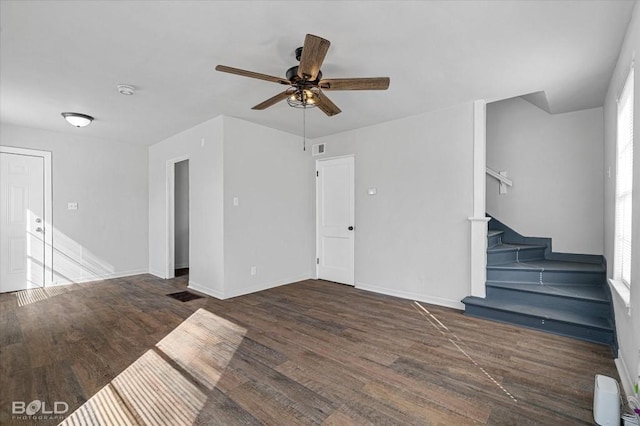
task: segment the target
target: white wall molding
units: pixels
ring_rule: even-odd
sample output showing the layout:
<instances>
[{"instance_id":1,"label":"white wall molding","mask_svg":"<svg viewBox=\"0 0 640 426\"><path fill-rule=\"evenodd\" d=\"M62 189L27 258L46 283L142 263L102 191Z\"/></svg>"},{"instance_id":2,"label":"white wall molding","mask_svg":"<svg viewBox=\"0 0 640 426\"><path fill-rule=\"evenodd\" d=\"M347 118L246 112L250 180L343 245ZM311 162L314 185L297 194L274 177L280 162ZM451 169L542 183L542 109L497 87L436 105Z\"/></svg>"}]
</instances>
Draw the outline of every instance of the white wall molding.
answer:
<instances>
[{"instance_id":1,"label":"white wall molding","mask_svg":"<svg viewBox=\"0 0 640 426\"><path fill-rule=\"evenodd\" d=\"M372 285L360 282L356 282L355 288L363 290L386 295L400 298L410 300L422 302L435 305L447 307L460 310L464 310L464 304L459 301L430 296L418 293L410 292Z\"/></svg>"},{"instance_id":2,"label":"white wall molding","mask_svg":"<svg viewBox=\"0 0 640 426\"><path fill-rule=\"evenodd\" d=\"M309 275L303 275L288 279L269 282L266 282L251 286L239 288L235 288L225 292L222 299L227 299L266 290L277 287L285 285L291 284L313 278Z\"/></svg>"},{"instance_id":3,"label":"white wall molding","mask_svg":"<svg viewBox=\"0 0 640 426\"><path fill-rule=\"evenodd\" d=\"M627 315L631 316L631 292L629 287L628 287L620 280L609 278L608 283L612 291L611 292L617 295L619 299L624 305L624 307L628 310Z\"/></svg>"},{"instance_id":4,"label":"white wall molding","mask_svg":"<svg viewBox=\"0 0 640 426\"><path fill-rule=\"evenodd\" d=\"M215 298L220 300L224 299L223 294L215 290L214 290L190 280L187 288L191 289L204 294Z\"/></svg>"},{"instance_id":5,"label":"white wall molding","mask_svg":"<svg viewBox=\"0 0 640 426\"><path fill-rule=\"evenodd\" d=\"M486 294L486 260L487 238L487 224L489 219L485 217L486 213L486 127L486 101L478 100L473 102L473 202L473 217L467 218L471 223L470 230L471 234L470 279L470 295L484 298Z\"/></svg>"},{"instance_id":6,"label":"white wall molding","mask_svg":"<svg viewBox=\"0 0 640 426\"><path fill-rule=\"evenodd\" d=\"M101 275L98 277L89 277L73 279L72 278L66 279L54 279L50 284L44 287L52 287L57 286L74 284L91 283L98 283L107 280L135 276L149 273L148 269L137 269L139 270L134 270L118 272Z\"/></svg>"},{"instance_id":7,"label":"white wall molding","mask_svg":"<svg viewBox=\"0 0 640 426\"><path fill-rule=\"evenodd\" d=\"M632 377L627 366L623 356L622 357L620 351L618 351L617 358L614 359L615 365L622 383L623 390L627 396L634 396L633 389L633 382Z\"/></svg>"},{"instance_id":8,"label":"white wall molding","mask_svg":"<svg viewBox=\"0 0 640 426\"><path fill-rule=\"evenodd\" d=\"M148 273L157 277L160 278L164 279L164 271L162 271L154 269L150 269L149 268Z\"/></svg>"}]
</instances>

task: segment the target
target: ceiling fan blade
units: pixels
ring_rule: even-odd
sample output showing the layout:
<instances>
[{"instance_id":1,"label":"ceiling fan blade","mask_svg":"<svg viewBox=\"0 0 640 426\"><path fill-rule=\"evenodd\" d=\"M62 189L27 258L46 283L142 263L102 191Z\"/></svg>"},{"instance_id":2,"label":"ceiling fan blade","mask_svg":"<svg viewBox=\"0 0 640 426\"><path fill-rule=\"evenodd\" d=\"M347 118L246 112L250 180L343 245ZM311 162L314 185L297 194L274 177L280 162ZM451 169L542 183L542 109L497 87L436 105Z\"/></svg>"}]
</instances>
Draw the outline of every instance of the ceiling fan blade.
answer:
<instances>
[{"instance_id":1,"label":"ceiling fan blade","mask_svg":"<svg viewBox=\"0 0 640 426\"><path fill-rule=\"evenodd\" d=\"M341 112L340 108L335 105L321 90L320 95L316 104L318 108L324 112L327 116L333 116Z\"/></svg>"},{"instance_id":2,"label":"ceiling fan blade","mask_svg":"<svg viewBox=\"0 0 640 426\"><path fill-rule=\"evenodd\" d=\"M254 110L263 110L289 97L290 95L289 91L285 91L283 92L278 94L268 99L257 105L252 108Z\"/></svg>"},{"instance_id":3,"label":"ceiling fan blade","mask_svg":"<svg viewBox=\"0 0 640 426\"><path fill-rule=\"evenodd\" d=\"M286 85L290 85L291 84L289 80L273 76L240 69L226 66L222 65L218 65L214 68L218 71L224 72L257 79L273 82Z\"/></svg>"},{"instance_id":4,"label":"ceiling fan blade","mask_svg":"<svg viewBox=\"0 0 640 426\"><path fill-rule=\"evenodd\" d=\"M390 82L390 77L378 77L374 78L353 78L331 79L320 80L319 87L325 90L384 90L388 89Z\"/></svg>"},{"instance_id":5,"label":"ceiling fan blade","mask_svg":"<svg viewBox=\"0 0 640 426\"><path fill-rule=\"evenodd\" d=\"M298 77L312 81L316 79L319 71L330 45L330 41L314 35L307 34L304 43L300 60L300 64L298 68Z\"/></svg>"}]
</instances>

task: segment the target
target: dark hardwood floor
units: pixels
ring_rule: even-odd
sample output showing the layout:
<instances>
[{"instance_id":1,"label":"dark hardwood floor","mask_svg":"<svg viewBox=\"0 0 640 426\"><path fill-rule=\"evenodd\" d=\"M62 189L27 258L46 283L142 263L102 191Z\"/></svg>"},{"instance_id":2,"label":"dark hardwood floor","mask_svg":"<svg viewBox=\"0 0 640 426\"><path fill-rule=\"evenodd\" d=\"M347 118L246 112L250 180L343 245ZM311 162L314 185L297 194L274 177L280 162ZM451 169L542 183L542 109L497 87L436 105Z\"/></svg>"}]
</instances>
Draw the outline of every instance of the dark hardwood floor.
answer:
<instances>
[{"instance_id":1,"label":"dark hardwood floor","mask_svg":"<svg viewBox=\"0 0 640 426\"><path fill-rule=\"evenodd\" d=\"M591 424L594 374L602 374L618 378L608 347L468 317L454 310L371 293L333 283L310 280L224 301L207 297L184 303L165 295L185 289L188 275L165 281L146 275L134 277L0 295L0 424L56 424L66 418L66 424L267 424L282 425L305 424ZM12 416L12 402L42 400L49 411L57 400L70 405L67 414L42 416L35 422Z\"/></svg>"}]
</instances>

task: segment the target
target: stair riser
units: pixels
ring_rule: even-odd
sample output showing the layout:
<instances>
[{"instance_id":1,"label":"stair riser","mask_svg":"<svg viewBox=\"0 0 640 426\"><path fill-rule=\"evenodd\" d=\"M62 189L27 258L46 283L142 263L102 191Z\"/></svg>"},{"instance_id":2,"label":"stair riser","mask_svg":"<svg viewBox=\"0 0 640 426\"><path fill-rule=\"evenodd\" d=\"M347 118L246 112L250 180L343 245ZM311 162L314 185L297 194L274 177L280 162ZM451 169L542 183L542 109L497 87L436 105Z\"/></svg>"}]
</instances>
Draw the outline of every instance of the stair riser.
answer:
<instances>
[{"instance_id":1,"label":"stair riser","mask_svg":"<svg viewBox=\"0 0 640 426\"><path fill-rule=\"evenodd\" d=\"M594 301L560 297L554 295L525 292L515 289L510 289L502 287L495 287L487 286L487 297L503 300L513 303L525 303L529 305L556 309L560 312L589 313L590 315L598 317L609 317L611 310L609 303L598 302Z\"/></svg>"},{"instance_id":2,"label":"stair riser","mask_svg":"<svg viewBox=\"0 0 640 426\"><path fill-rule=\"evenodd\" d=\"M527 261L540 260L544 259L544 249L537 249L533 250L513 250L497 252L487 252L487 265L495 265L518 261Z\"/></svg>"},{"instance_id":3,"label":"stair riser","mask_svg":"<svg viewBox=\"0 0 640 426\"><path fill-rule=\"evenodd\" d=\"M613 332L608 330L595 329L590 327L564 323L556 321L529 316L511 312L506 312L478 306L467 305L465 312L466 315L522 326L573 338L609 345L613 344Z\"/></svg>"},{"instance_id":4,"label":"stair riser","mask_svg":"<svg viewBox=\"0 0 640 426\"><path fill-rule=\"evenodd\" d=\"M489 236L488 239L488 248L493 247L499 244L501 240L502 236L502 234L498 234L498 235Z\"/></svg>"},{"instance_id":5,"label":"stair riser","mask_svg":"<svg viewBox=\"0 0 640 426\"><path fill-rule=\"evenodd\" d=\"M544 271L542 274L542 282L546 283L563 284L584 284L593 285L600 284L606 281L605 273L580 273L572 272ZM496 281L503 281L539 283L541 278L540 272L536 271L516 269L493 269L489 266L487 269L487 280Z\"/></svg>"}]
</instances>

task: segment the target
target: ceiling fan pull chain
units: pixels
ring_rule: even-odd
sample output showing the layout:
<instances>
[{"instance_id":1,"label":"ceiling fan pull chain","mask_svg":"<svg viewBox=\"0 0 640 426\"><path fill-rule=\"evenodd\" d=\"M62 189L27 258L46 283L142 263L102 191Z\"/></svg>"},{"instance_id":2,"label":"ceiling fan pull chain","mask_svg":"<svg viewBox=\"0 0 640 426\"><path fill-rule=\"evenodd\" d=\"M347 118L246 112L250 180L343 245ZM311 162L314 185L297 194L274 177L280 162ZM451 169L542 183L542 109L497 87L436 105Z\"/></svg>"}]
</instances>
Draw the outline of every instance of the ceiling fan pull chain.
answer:
<instances>
[{"instance_id":1,"label":"ceiling fan pull chain","mask_svg":"<svg viewBox=\"0 0 640 426\"><path fill-rule=\"evenodd\" d=\"M303 151L306 151L306 105L302 108L303 110Z\"/></svg>"}]
</instances>

